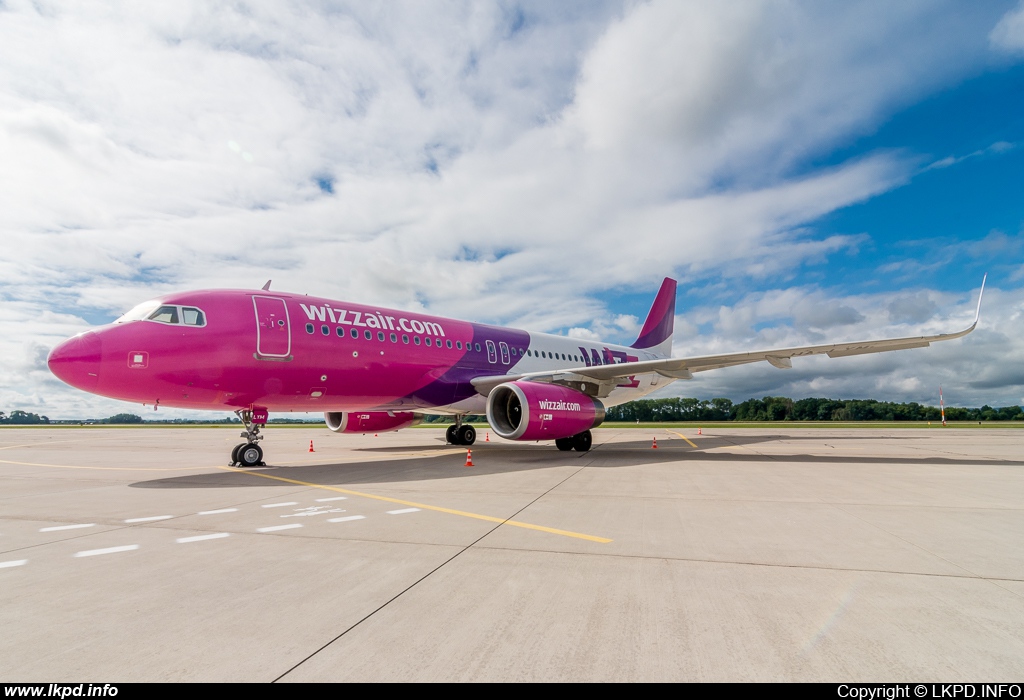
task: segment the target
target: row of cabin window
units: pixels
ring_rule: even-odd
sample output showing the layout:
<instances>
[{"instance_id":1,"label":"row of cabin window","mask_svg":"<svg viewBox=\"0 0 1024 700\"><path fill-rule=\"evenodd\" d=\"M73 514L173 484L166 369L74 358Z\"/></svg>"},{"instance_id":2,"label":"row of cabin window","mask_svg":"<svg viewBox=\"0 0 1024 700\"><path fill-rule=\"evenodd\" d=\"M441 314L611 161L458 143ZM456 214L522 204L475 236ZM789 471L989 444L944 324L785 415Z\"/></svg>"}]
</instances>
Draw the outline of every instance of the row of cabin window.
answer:
<instances>
[{"instance_id":1,"label":"row of cabin window","mask_svg":"<svg viewBox=\"0 0 1024 700\"><path fill-rule=\"evenodd\" d=\"M330 327L326 324L321 326L321 333L326 336L330 336ZM386 334L382 331L376 331L377 339L381 342L385 342ZM313 323L306 323L306 333L314 334L315 330ZM359 331L354 328L350 328L351 339L359 339ZM369 330L364 330L363 335L366 340L372 340L374 333ZM430 336L424 338L422 342L429 347L434 344ZM338 337L345 337L345 329L339 326L336 331ZM421 337L412 335L412 342L417 346L421 344ZM390 340L393 344L398 342L398 336L393 331L390 335ZM411 337L403 333L401 337L404 344L409 344ZM460 351L463 347L463 341L455 341L454 347ZM453 342L449 338L445 342L447 348L453 348ZM442 340L436 339L436 347L442 347ZM471 343L466 342L466 349L471 350ZM476 343L476 351L480 351L480 344Z\"/></svg>"},{"instance_id":2,"label":"row of cabin window","mask_svg":"<svg viewBox=\"0 0 1024 700\"><path fill-rule=\"evenodd\" d=\"M521 356L525 355L566 361L583 362L577 355L570 355L534 350L525 350L521 348L511 348L511 354ZM480 343L475 343L475 349L472 343L466 342L466 350L482 351ZM321 326L321 333L326 336L330 336L330 327L326 324ZM306 330L308 334L312 334L316 331L313 323L306 323ZM351 339L359 339L359 333L356 328L350 328ZM378 331L376 335L379 342L384 342L386 337L384 331ZM365 329L363 333L366 340L373 340L373 332ZM338 326L336 330L338 337L344 337L345 333L344 328ZM391 332L390 340L393 344L398 342L398 334ZM409 344L411 338L403 333L401 341L405 344ZM415 345L421 345L420 336L412 336L412 340ZM454 347L460 350L464 347L462 341L455 341ZM432 344L432 340L428 335L423 341L429 348ZM454 343L448 338L445 342L447 348L451 349ZM442 346L439 338L436 342L438 348Z\"/></svg>"}]
</instances>

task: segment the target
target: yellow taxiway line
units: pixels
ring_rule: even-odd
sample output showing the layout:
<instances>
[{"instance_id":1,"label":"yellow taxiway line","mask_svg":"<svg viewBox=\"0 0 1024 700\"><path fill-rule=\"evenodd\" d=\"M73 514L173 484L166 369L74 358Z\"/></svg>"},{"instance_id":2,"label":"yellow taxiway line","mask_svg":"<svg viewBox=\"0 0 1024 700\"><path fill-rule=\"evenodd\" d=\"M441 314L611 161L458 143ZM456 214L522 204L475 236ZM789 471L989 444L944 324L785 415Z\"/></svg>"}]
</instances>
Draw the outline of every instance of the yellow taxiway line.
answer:
<instances>
[{"instance_id":1,"label":"yellow taxiway line","mask_svg":"<svg viewBox=\"0 0 1024 700\"><path fill-rule=\"evenodd\" d=\"M501 524L600 543L611 543L610 539L517 521L415 502L330 486L230 467L217 467L223 470L314 488L322 489L339 493L408 506Z\"/></svg>"},{"instance_id":2,"label":"yellow taxiway line","mask_svg":"<svg viewBox=\"0 0 1024 700\"><path fill-rule=\"evenodd\" d=\"M698 447L697 445L684 435L675 431L670 430L666 429L666 431L676 435L684 440L694 448Z\"/></svg>"}]
</instances>

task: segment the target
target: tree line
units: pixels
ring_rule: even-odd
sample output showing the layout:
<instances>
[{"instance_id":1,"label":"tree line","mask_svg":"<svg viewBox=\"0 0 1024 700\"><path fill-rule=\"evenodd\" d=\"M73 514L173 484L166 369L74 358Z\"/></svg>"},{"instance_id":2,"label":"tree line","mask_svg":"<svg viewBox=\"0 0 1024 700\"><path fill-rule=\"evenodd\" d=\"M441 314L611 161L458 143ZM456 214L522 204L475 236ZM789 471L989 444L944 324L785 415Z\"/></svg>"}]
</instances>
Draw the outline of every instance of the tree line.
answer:
<instances>
[{"instance_id":1,"label":"tree line","mask_svg":"<svg viewBox=\"0 0 1024 700\"><path fill-rule=\"evenodd\" d=\"M887 402L868 399L849 400L821 398L794 399L768 396L760 399L752 398L737 404L726 398L703 400L688 398L642 399L606 409L606 420L632 422L691 421L739 421L743 422L802 421L941 421L940 407L922 405L915 402L903 403ZM987 405L977 408L945 407L946 421L991 421L1024 420L1024 411L1019 405L995 408Z\"/></svg>"},{"instance_id":2,"label":"tree line","mask_svg":"<svg viewBox=\"0 0 1024 700\"><path fill-rule=\"evenodd\" d=\"M641 399L606 409L606 420L614 422L672 422L695 421L707 422L840 421L941 421L939 407L922 405L915 402L903 403L887 402L868 399L844 400L821 398L794 399L768 396L760 399L752 398L737 404L726 398L703 400L688 398ZM986 405L979 408L945 407L946 421L993 421L1024 420L1024 410L1019 406L993 407ZM87 422L74 420L52 421L47 417L15 409L8 415L0 410L0 424L21 425ZM142 417L135 414L123 413L102 419L88 419L88 423L111 424L139 424L144 422ZM175 419L145 422L196 424L223 423L238 423L238 418L227 417L217 420ZM454 422L451 416L425 416L425 423ZM289 423L312 422L307 419L275 418L269 422ZM469 422L483 422L487 419L482 416L468 416Z\"/></svg>"}]
</instances>

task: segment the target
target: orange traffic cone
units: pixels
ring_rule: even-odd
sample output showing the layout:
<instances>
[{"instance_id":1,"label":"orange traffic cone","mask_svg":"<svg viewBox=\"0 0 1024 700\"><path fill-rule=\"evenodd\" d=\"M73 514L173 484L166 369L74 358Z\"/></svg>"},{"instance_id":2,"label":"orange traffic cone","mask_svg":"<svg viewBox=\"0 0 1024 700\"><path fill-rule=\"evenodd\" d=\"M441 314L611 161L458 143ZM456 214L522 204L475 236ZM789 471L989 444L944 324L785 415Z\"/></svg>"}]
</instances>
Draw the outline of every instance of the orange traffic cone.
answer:
<instances>
[{"instance_id":1,"label":"orange traffic cone","mask_svg":"<svg viewBox=\"0 0 1024 700\"><path fill-rule=\"evenodd\" d=\"M698 428L697 435L702 435L702 431L701 428Z\"/></svg>"},{"instance_id":2,"label":"orange traffic cone","mask_svg":"<svg viewBox=\"0 0 1024 700\"><path fill-rule=\"evenodd\" d=\"M485 442L489 442L489 431L486 431L485 434Z\"/></svg>"},{"instance_id":3,"label":"orange traffic cone","mask_svg":"<svg viewBox=\"0 0 1024 700\"><path fill-rule=\"evenodd\" d=\"M652 449L656 449L658 448L656 440L656 437L654 437L653 440Z\"/></svg>"},{"instance_id":4,"label":"orange traffic cone","mask_svg":"<svg viewBox=\"0 0 1024 700\"><path fill-rule=\"evenodd\" d=\"M471 449L467 449L467 454L466 458L465 467L473 467L474 465L472 461L471 453Z\"/></svg>"},{"instance_id":5,"label":"orange traffic cone","mask_svg":"<svg viewBox=\"0 0 1024 700\"><path fill-rule=\"evenodd\" d=\"M313 444L313 440L310 440L310 444L309 447L308 452L315 452Z\"/></svg>"}]
</instances>

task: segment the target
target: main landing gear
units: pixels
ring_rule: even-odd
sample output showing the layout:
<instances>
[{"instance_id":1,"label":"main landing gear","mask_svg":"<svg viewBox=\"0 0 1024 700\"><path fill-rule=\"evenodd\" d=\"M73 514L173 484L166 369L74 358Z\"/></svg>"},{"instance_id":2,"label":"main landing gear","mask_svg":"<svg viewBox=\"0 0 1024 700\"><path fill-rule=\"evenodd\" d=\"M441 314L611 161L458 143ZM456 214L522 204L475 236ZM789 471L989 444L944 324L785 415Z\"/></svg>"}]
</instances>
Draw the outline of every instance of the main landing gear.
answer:
<instances>
[{"instance_id":1,"label":"main landing gear","mask_svg":"<svg viewBox=\"0 0 1024 700\"><path fill-rule=\"evenodd\" d=\"M472 426L467 424L463 425L461 416L456 416L456 423L448 427L446 434L446 440L448 444L470 446L474 444L476 437L476 430Z\"/></svg>"},{"instance_id":2,"label":"main landing gear","mask_svg":"<svg viewBox=\"0 0 1024 700\"><path fill-rule=\"evenodd\" d=\"M240 437L246 438L246 442L236 445L231 452L231 466L240 466L244 467L265 466L263 459L263 451L257 442L265 437L260 434L260 426L266 422L266 413L262 412L262 423L253 422L253 410L240 410L236 412L245 427L245 432L240 433Z\"/></svg>"},{"instance_id":3,"label":"main landing gear","mask_svg":"<svg viewBox=\"0 0 1024 700\"><path fill-rule=\"evenodd\" d=\"M580 452L586 452L590 450L592 443L592 436L591 431L587 430L574 436L554 440L559 451L570 451L574 449Z\"/></svg>"}]
</instances>

